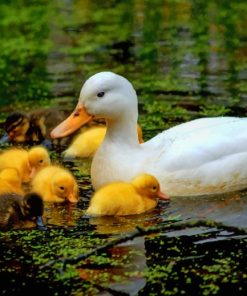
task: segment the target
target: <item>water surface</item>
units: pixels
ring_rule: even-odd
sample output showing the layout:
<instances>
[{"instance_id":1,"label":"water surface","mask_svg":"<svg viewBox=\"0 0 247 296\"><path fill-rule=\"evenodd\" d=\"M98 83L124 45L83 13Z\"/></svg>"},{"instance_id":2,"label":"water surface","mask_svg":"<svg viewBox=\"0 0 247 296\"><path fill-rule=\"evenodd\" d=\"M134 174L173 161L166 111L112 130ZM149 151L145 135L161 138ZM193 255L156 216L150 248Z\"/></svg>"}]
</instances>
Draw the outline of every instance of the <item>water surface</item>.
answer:
<instances>
[{"instance_id":1,"label":"water surface","mask_svg":"<svg viewBox=\"0 0 247 296\"><path fill-rule=\"evenodd\" d=\"M245 1L156 0L94 1L77 0L51 1L46 0L30 1L0 1L0 27L2 32L0 74L0 113L2 124L9 112L17 110L28 111L41 107L59 107L70 111L75 105L83 82L91 75L99 71L110 70L125 76L133 83L139 98L139 122L146 140L167 128L192 119L207 116L245 116L247 103L246 81L247 77L247 7ZM0 274L4 281L3 294L28 293L35 287L48 294L70 295L119 295L119 291L131 295L226 295L226 291L235 295L246 295L246 235L236 228L247 229L246 209L247 205L247 195L245 191L210 196L173 198L170 203L159 203L157 208L144 214L131 217L90 218L84 214L93 191L89 175L90 160L64 161L61 153L64 148L51 151L53 160L71 168L80 185L80 202L76 205L46 205L45 216L48 231L26 230L4 232L1 236L2 252L0 264ZM137 226L145 228L157 225L164 225L171 220L170 227L153 236L143 236L114 247L102 254L91 258L67 269L63 274L59 272L59 266L40 271L40 266L52 260L85 253L108 242L122 234L133 232ZM179 231L173 224L186 223L192 220L213 220L227 226L182 227Z\"/></svg>"}]
</instances>

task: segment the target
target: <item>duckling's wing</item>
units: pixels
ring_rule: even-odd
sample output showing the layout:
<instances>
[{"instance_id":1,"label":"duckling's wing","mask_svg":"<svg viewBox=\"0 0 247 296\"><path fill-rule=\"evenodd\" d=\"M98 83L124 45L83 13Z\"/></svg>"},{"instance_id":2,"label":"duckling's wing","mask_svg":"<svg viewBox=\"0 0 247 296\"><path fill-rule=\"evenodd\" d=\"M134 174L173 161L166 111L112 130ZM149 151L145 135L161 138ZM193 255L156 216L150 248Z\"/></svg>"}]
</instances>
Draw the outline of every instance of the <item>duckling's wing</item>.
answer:
<instances>
[{"instance_id":1,"label":"duckling's wing","mask_svg":"<svg viewBox=\"0 0 247 296\"><path fill-rule=\"evenodd\" d=\"M9 206L7 209L3 210L0 211L0 228L6 228L10 226L11 222L11 218L13 214L13 209Z\"/></svg>"}]
</instances>

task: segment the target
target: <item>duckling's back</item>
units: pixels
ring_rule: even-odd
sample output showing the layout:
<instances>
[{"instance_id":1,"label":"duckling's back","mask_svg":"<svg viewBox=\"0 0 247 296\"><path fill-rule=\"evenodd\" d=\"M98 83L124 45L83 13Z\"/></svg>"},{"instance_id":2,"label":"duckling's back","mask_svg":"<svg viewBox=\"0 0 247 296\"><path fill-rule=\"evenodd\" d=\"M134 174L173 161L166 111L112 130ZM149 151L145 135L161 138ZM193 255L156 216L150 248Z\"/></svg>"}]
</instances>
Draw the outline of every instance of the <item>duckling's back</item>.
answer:
<instances>
[{"instance_id":1,"label":"duckling's back","mask_svg":"<svg viewBox=\"0 0 247 296\"><path fill-rule=\"evenodd\" d=\"M19 207L20 196L13 194L2 194L4 195L0 195L0 229L6 229L17 223L21 214L20 205Z\"/></svg>"},{"instance_id":2,"label":"duckling's back","mask_svg":"<svg viewBox=\"0 0 247 296\"><path fill-rule=\"evenodd\" d=\"M31 170L28 157L28 153L26 150L17 148L12 148L10 149L5 151L0 154L0 170L1 170L8 167L12 167L17 169L20 175L21 180L25 183L30 181L30 176Z\"/></svg>"},{"instance_id":3,"label":"duckling's back","mask_svg":"<svg viewBox=\"0 0 247 296\"><path fill-rule=\"evenodd\" d=\"M22 189L22 184L21 179L19 175L18 170L15 168L6 168L1 171L0 172L0 194L5 193L16 193L22 195L24 194L24 191Z\"/></svg>"}]
</instances>

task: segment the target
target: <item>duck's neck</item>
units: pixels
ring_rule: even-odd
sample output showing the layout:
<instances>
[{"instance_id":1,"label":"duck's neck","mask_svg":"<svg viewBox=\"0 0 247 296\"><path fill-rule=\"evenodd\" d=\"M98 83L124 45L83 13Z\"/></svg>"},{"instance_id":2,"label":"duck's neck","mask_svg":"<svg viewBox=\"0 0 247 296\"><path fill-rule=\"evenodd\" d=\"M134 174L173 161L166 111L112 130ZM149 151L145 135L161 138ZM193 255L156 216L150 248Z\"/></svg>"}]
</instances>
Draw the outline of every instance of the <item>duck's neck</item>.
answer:
<instances>
[{"instance_id":1,"label":"duck's neck","mask_svg":"<svg viewBox=\"0 0 247 296\"><path fill-rule=\"evenodd\" d=\"M139 145L137 128L137 116L126 116L122 115L122 116L114 120L115 119L110 119L106 120L107 126L107 130L106 134L105 139L110 141L113 142L118 142L118 143L127 145L132 146L137 146Z\"/></svg>"}]
</instances>

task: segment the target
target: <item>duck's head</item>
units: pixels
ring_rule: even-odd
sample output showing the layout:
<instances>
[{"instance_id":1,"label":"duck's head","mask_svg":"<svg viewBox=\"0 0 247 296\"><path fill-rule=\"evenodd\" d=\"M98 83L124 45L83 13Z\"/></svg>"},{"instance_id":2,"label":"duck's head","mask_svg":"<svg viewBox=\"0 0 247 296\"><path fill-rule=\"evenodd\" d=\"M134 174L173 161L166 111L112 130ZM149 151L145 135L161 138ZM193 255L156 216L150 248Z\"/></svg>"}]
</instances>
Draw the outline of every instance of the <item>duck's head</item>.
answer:
<instances>
[{"instance_id":1,"label":"duck's head","mask_svg":"<svg viewBox=\"0 0 247 296\"><path fill-rule=\"evenodd\" d=\"M77 203L78 201L78 187L76 182L73 176L71 176L69 172L63 171L65 172L60 172L54 175L54 176L51 183L53 194L55 194L60 200L61 198L61 202L66 202Z\"/></svg>"},{"instance_id":2,"label":"duck's head","mask_svg":"<svg viewBox=\"0 0 247 296\"><path fill-rule=\"evenodd\" d=\"M90 77L84 84L81 90L78 103L75 109L71 115L51 132L51 138L58 138L67 136L75 131L94 117L104 118L107 120L119 120L124 117L128 118L137 117L137 98L136 93L131 83L126 78L111 72L100 72Z\"/></svg>"},{"instance_id":3,"label":"duck's head","mask_svg":"<svg viewBox=\"0 0 247 296\"><path fill-rule=\"evenodd\" d=\"M152 199L159 199L166 200L166 201L170 200L169 196L164 193L160 191L160 186L158 181L154 176L147 174L141 174L134 178L131 183L135 186L136 190L143 196L147 196Z\"/></svg>"},{"instance_id":4,"label":"duck's head","mask_svg":"<svg viewBox=\"0 0 247 296\"><path fill-rule=\"evenodd\" d=\"M33 178L38 171L43 168L51 164L50 156L49 155L48 150L41 146L35 146L28 151L29 162L31 167L31 178Z\"/></svg>"}]
</instances>

